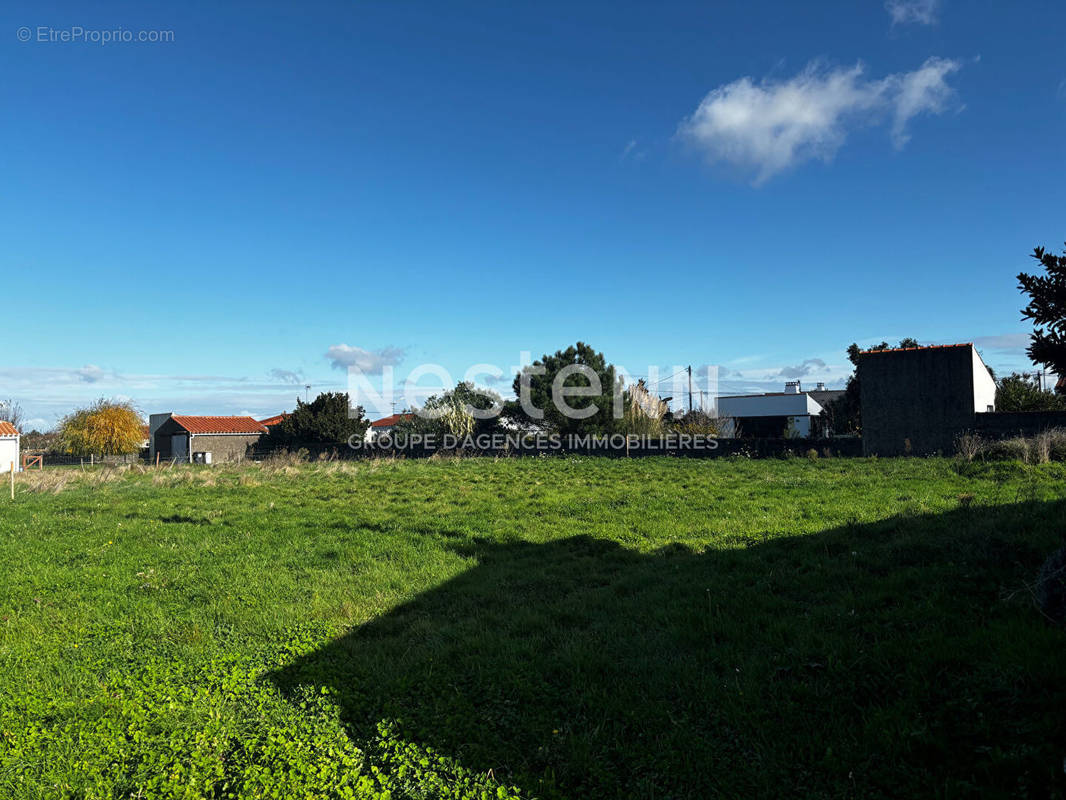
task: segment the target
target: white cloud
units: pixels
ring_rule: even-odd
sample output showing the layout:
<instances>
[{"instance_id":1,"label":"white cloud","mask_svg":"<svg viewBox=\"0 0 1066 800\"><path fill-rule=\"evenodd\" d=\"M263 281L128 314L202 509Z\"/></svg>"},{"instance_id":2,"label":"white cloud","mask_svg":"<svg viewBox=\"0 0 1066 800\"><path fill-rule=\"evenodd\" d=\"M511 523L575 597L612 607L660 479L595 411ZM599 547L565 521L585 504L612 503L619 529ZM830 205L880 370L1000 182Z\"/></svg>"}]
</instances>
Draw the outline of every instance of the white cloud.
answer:
<instances>
[{"instance_id":1,"label":"white cloud","mask_svg":"<svg viewBox=\"0 0 1066 800\"><path fill-rule=\"evenodd\" d=\"M819 358L812 358L804 360L801 364L794 366L787 366L781 369L778 376L793 380L807 376L818 370L828 371L827 366L825 361Z\"/></svg>"},{"instance_id":2,"label":"white cloud","mask_svg":"<svg viewBox=\"0 0 1066 800\"><path fill-rule=\"evenodd\" d=\"M756 173L755 184L761 184L774 175L804 161L816 159L830 161L853 129L890 117L892 138L897 149L907 142L906 124L921 112L940 113L954 93L945 78L961 66L955 61L931 57L916 71L889 75L879 80L866 80L863 66L829 68L814 62L793 78L783 81L765 80L757 84L748 76L714 89L705 96L694 113L680 124L678 134L701 151L709 163L724 162Z\"/></svg>"},{"instance_id":3,"label":"white cloud","mask_svg":"<svg viewBox=\"0 0 1066 800\"><path fill-rule=\"evenodd\" d=\"M403 360L405 353L404 348L387 347L372 351L345 344L329 346L325 357L330 361L333 368L344 370L353 367L368 375L381 374L384 366L395 366Z\"/></svg>"},{"instance_id":4,"label":"white cloud","mask_svg":"<svg viewBox=\"0 0 1066 800\"><path fill-rule=\"evenodd\" d=\"M924 25L931 25L936 23L940 4L940 0L886 0L885 8L891 16L893 25L913 23Z\"/></svg>"}]
</instances>

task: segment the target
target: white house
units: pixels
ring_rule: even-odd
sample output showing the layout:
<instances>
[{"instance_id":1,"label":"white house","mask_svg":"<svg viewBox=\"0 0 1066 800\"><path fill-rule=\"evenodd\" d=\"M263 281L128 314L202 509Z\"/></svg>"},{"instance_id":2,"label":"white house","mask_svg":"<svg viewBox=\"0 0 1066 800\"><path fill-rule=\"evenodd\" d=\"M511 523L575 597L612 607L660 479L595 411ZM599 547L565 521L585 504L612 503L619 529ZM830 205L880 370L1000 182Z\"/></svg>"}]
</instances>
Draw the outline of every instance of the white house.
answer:
<instances>
[{"instance_id":1,"label":"white house","mask_svg":"<svg viewBox=\"0 0 1066 800\"><path fill-rule=\"evenodd\" d=\"M10 472L12 465L17 472L20 468L20 435L12 423L5 421L0 421L0 473Z\"/></svg>"},{"instance_id":2,"label":"white house","mask_svg":"<svg viewBox=\"0 0 1066 800\"><path fill-rule=\"evenodd\" d=\"M373 421L367 429L364 436L365 442L372 442L383 436L391 434L397 423L404 419L410 418L415 415L411 413L398 413Z\"/></svg>"},{"instance_id":3,"label":"white house","mask_svg":"<svg viewBox=\"0 0 1066 800\"><path fill-rule=\"evenodd\" d=\"M733 434L738 436L775 438L789 436L805 438L824 435L817 421L827 403L844 393L838 390L826 390L820 383L817 391L803 392L799 380L786 383L784 392L746 395L724 396L717 398L717 413L720 418L727 418L733 420Z\"/></svg>"}]
</instances>

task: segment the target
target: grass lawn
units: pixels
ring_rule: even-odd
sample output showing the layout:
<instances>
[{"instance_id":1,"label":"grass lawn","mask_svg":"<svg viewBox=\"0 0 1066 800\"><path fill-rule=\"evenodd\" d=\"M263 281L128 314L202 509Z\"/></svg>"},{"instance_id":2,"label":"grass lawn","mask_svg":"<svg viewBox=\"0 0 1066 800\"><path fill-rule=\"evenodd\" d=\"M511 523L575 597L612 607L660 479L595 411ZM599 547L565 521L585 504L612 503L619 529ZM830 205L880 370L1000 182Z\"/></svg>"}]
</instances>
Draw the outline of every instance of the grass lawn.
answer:
<instances>
[{"instance_id":1,"label":"grass lawn","mask_svg":"<svg viewBox=\"0 0 1066 800\"><path fill-rule=\"evenodd\" d=\"M1066 739L1066 633L1049 625L1034 607L1029 588L1042 561L1066 537L1066 467L1001 464L958 466L948 460L722 460L555 458L193 468L21 475L15 501L0 497L0 797L201 797L556 798L1062 796Z\"/></svg>"}]
</instances>

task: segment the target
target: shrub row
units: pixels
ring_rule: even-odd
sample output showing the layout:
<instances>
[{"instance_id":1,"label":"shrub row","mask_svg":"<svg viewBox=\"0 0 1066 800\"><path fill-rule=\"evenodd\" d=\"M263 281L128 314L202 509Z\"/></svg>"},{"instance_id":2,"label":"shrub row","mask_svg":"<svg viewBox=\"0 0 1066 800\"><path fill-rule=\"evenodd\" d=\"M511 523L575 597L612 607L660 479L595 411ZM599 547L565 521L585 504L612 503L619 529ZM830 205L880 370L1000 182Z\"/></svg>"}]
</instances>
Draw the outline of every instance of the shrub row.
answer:
<instances>
[{"instance_id":1,"label":"shrub row","mask_svg":"<svg viewBox=\"0 0 1066 800\"><path fill-rule=\"evenodd\" d=\"M1020 436L1003 439L988 439L973 433L967 433L960 436L957 441L957 454L967 461L981 460L998 461L1017 461L1029 464L1040 464L1052 461L1066 461L1066 428L1056 428L1045 431L1033 436Z\"/></svg>"}]
</instances>

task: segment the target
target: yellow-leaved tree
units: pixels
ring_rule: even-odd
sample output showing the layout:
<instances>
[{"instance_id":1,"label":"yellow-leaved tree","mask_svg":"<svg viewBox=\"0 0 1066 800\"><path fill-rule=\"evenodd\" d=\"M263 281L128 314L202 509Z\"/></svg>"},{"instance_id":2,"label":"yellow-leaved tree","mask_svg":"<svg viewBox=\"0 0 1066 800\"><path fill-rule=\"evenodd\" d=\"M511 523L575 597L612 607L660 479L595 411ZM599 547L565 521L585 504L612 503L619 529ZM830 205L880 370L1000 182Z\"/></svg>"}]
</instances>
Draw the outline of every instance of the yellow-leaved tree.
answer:
<instances>
[{"instance_id":1,"label":"yellow-leaved tree","mask_svg":"<svg viewBox=\"0 0 1066 800\"><path fill-rule=\"evenodd\" d=\"M63 418L59 427L61 445L64 451L76 455L122 455L136 453L140 450L144 439L142 418L131 403L100 399L87 408L80 409Z\"/></svg>"}]
</instances>

